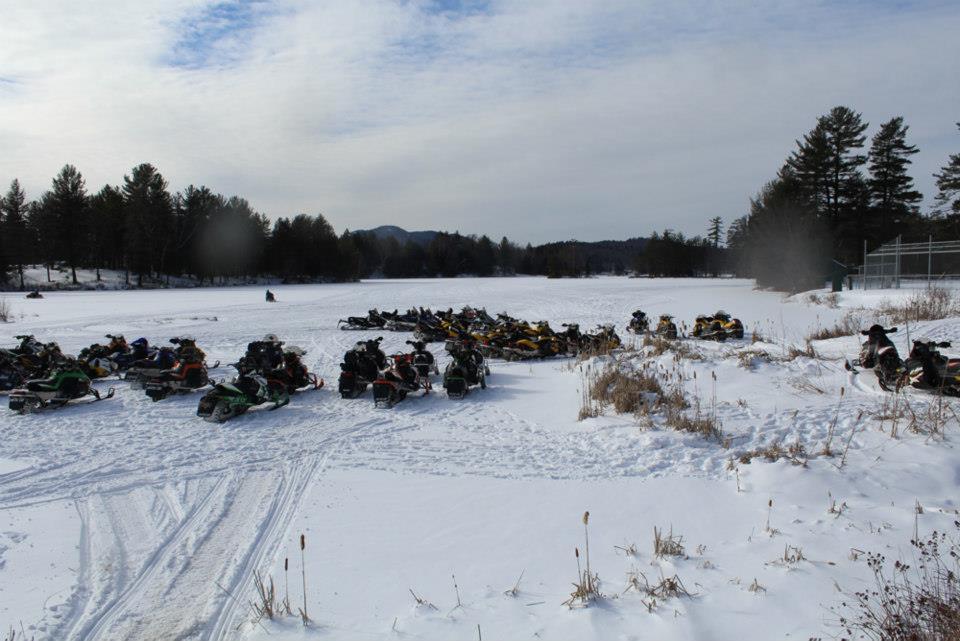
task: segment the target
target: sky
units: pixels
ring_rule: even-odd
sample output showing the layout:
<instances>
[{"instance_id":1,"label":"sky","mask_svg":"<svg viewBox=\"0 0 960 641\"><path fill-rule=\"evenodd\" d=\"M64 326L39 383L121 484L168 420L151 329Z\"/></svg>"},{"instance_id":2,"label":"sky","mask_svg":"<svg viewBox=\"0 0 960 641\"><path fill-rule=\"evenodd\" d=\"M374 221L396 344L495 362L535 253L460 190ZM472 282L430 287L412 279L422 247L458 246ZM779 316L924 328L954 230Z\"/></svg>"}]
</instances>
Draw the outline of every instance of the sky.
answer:
<instances>
[{"instance_id":1,"label":"sky","mask_svg":"<svg viewBox=\"0 0 960 641\"><path fill-rule=\"evenodd\" d=\"M78 166L91 190L117 183L141 161L156 165L175 190L201 184L226 195L241 195L269 218L322 212L338 231L394 224L410 230L437 229L531 242L628 238L668 228L692 235L704 233L709 218L720 215L727 222L746 213L750 199L776 171L817 116L840 104L856 109L870 125L869 136L890 117L903 116L920 151L911 168L928 210L935 192L933 174L960 145L960 2L765 0L746 1L546 0L109 0L0 1L0 185L18 177L32 198L40 194L65 162Z\"/></svg>"}]
</instances>

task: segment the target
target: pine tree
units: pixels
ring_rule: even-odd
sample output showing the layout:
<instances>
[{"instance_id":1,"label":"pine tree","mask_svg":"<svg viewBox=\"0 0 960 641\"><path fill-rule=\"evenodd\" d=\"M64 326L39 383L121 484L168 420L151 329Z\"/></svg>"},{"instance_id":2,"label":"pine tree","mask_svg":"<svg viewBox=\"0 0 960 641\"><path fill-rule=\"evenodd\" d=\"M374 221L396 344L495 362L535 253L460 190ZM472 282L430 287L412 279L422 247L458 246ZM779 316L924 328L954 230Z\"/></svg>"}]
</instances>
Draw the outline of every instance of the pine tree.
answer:
<instances>
[{"instance_id":1,"label":"pine tree","mask_svg":"<svg viewBox=\"0 0 960 641\"><path fill-rule=\"evenodd\" d=\"M123 190L126 206L125 216L126 228L126 238L131 268L137 273L138 286L142 286L143 276L162 271L167 252L171 244L172 210L172 199L167 189L167 182L159 172L149 163L144 163L134 168L129 176L124 176Z\"/></svg>"},{"instance_id":2,"label":"pine tree","mask_svg":"<svg viewBox=\"0 0 960 641\"><path fill-rule=\"evenodd\" d=\"M922 194L914 189L913 181L907 172L908 165L912 163L909 157L919 152L916 146L907 144L906 137L908 126L904 125L902 117L896 117L883 124L873 138L869 156L870 177L868 182L870 205L875 215L880 234L879 241L896 235L887 226L899 219L904 225L908 216L916 216L919 212L918 204L922 199Z\"/></svg>"},{"instance_id":3,"label":"pine tree","mask_svg":"<svg viewBox=\"0 0 960 641\"><path fill-rule=\"evenodd\" d=\"M27 223L28 206L25 193L18 180L14 179L11 183L8 192L0 201L0 213L2 213L2 234L4 242L5 253L10 265L16 268L19 279L19 289L24 290L24 265L30 258L30 247Z\"/></svg>"},{"instance_id":4,"label":"pine tree","mask_svg":"<svg viewBox=\"0 0 960 641\"><path fill-rule=\"evenodd\" d=\"M90 197L90 209L91 247L99 281L101 267L116 269L124 267L126 259L125 228L124 220L125 208L124 196L119 187L105 185L100 191Z\"/></svg>"},{"instance_id":5,"label":"pine tree","mask_svg":"<svg viewBox=\"0 0 960 641\"><path fill-rule=\"evenodd\" d=\"M83 256L88 239L88 205L84 179L74 165L66 164L53 180L52 199L51 205L55 224L55 234L53 242L57 258L61 259L70 267L73 284L78 284L76 268Z\"/></svg>"},{"instance_id":6,"label":"pine tree","mask_svg":"<svg viewBox=\"0 0 960 641\"><path fill-rule=\"evenodd\" d=\"M718 216L710 219L708 229L707 238L715 248L719 247L723 228L723 222L721 217Z\"/></svg>"},{"instance_id":7,"label":"pine tree","mask_svg":"<svg viewBox=\"0 0 960 641\"><path fill-rule=\"evenodd\" d=\"M934 174L938 191L935 201L935 214L950 217L960 217L960 153L950 155L948 163L943 167L939 173ZM960 123L956 124L960 129Z\"/></svg>"},{"instance_id":8,"label":"pine tree","mask_svg":"<svg viewBox=\"0 0 960 641\"><path fill-rule=\"evenodd\" d=\"M815 127L797 143L798 148L793 152L780 172L777 180L791 184L794 196L806 201L801 209L805 211L810 208L821 221L826 222L833 233L834 257L847 260L859 255L859 247L865 235L865 220L868 200L866 183L860 169L866 162L866 156L857 152L865 142L864 132L868 125L862 121L862 115L846 107L838 106L819 118Z\"/></svg>"}]
</instances>

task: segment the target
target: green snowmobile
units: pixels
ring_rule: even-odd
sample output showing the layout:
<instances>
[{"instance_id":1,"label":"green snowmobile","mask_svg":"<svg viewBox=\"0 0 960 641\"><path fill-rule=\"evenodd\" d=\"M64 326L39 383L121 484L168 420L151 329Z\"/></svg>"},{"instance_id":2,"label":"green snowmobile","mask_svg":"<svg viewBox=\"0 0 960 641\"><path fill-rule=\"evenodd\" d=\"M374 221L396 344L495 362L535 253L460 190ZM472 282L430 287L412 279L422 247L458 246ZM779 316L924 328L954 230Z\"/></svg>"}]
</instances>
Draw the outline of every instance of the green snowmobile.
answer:
<instances>
[{"instance_id":1,"label":"green snowmobile","mask_svg":"<svg viewBox=\"0 0 960 641\"><path fill-rule=\"evenodd\" d=\"M272 403L270 410L275 410L289 403L290 395L285 384L281 381L266 378L259 374L246 374L238 376L233 382L223 382L218 384L200 399L197 414L207 421L221 423L246 412L249 408L266 403Z\"/></svg>"},{"instance_id":2,"label":"green snowmobile","mask_svg":"<svg viewBox=\"0 0 960 641\"><path fill-rule=\"evenodd\" d=\"M12 391L9 398L9 408L20 413L41 409L63 407L73 400L93 395L93 402L111 398L115 391L112 387L104 397L97 390L92 388L90 379L83 371L79 363L73 359L67 359L56 367L49 378L29 380L24 388Z\"/></svg>"}]
</instances>

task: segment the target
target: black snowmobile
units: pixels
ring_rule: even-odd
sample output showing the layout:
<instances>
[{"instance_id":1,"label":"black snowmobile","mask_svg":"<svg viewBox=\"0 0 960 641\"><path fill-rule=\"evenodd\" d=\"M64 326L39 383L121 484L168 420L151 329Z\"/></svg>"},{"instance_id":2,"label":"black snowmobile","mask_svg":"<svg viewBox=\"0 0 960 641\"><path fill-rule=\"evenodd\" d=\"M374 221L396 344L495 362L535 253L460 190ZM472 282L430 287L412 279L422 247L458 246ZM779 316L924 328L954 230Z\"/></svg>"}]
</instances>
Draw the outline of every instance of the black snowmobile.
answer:
<instances>
[{"instance_id":1,"label":"black snowmobile","mask_svg":"<svg viewBox=\"0 0 960 641\"><path fill-rule=\"evenodd\" d=\"M471 387L480 385L481 389L486 389L486 377L489 371L485 364L483 355L470 343L465 343L457 350L452 353L453 359L444 370L443 385L450 399L461 399L467 395Z\"/></svg>"},{"instance_id":2,"label":"black snowmobile","mask_svg":"<svg viewBox=\"0 0 960 641\"><path fill-rule=\"evenodd\" d=\"M356 398L364 392L369 384L373 383L378 377L381 370L386 367L386 357L380 348L381 336L376 339L358 342L355 348L345 353L343 361L340 365L341 371L338 383L338 390L342 398Z\"/></svg>"},{"instance_id":3,"label":"black snowmobile","mask_svg":"<svg viewBox=\"0 0 960 641\"><path fill-rule=\"evenodd\" d=\"M264 374L282 368L284 360L283 342L274 334L267 334L260 340L249 343L244 354L235 366L241 374L256 373Z\"/></svg>"},{"instance_id":4,"label":"black snowmobile","mask_svg":"<svg viewBox=\"0 0 960 641\"><path fill-rule=\"evenodd\" d=\"M346 319L340 319L338 322L338 327L343 330L357 330L376 329L383 328L387 321L376 308L368 311L367 317L351 316Z\"/></svg>"},{"instance_id":5,"label":"black snowmobile","mask_svg":"<svg viewBox=\"0 0 960 641\"><path fill-rule=\"evenodd\" d=\"M662 314L659 319L655 334L668 340L675 340L678 336L678 332L676 324L673 321L673 317L668 314Z\"/></svg>"},{"instance_id":6,"label":"black snowmobile","mask_svg":"<svg viewBox=\"0 0 960 641\"><path fill-rule=\"evenodd\" d=\"M561 325L566 329L556 336L563 342L565 353L572 356L576 356L579 352L587 346L588 341L579 329L579 324L573 323L565 323Z\"/></svg>"},{"instance_id":7,"label":"black snowmobile","mask_svg":"<svg viewBox=\"0 0 960 641\"><path fill-rule=\"evenodd\" d=\"M643 334L649 331L649 320L646 314L640 310L634 311L627 327L627 331L634 334Z\"/></svg>"},{"instance_id":8,"label":"black snowmobile","mask_svg":"<svg viewBox=\"0 0 960 641\"><path fill-rule=\"evenodd\" d=\"M895 346L887 335L898 331L896 326L888 329L876 324L860 333L868 338L862 345L859 359L852 364L847 361L846 366L848 370L853 370L853 366L859 366L873 369L878 379L878 383L883 390L892 392L898 389L907 370Z\"/></svg>"},{"instance_id":9,"label":"black snowmobile","mask_svg":"<svg viewBox=\"0 0 960 641\"><path fill-rule=\"evenodd\" d=\"M439 374L439 370L436 364L435 359L432 353L426 349L425 344L421 341L406 341L406 344L411 345L414 349L411 355L413 364L422 380L429 390L431 386L430 378L431 374Z\"/></svg>"},{"instance_id":10,"label":"black snowmobile","mask_svg":"<svg viewBox=\"0 0 960 641\"><path fill-rule=\"evenodd\" d=\"M908 384L913 387L918 389L943 393L948 396L960 396L960 359L951 359L940 354L937 348L949 348L952 344L948 342L924 341L913 341L913 346L905 364L906 375L902 379L902 385Z\"/></svg>"},{"instance_id":11,"label":"black snowmobile","mask_svg":"<svg viewBox=\"0 0 960 641\"><path fill-rule=\"evenodd\" d=\"M373 384L373 393L375 406L379 408L390 408L406 398L409 393L423 389L425 393L429 393L429 388L421 378L418 369L414 364L412 354L396 354L391 357L389 367L382 371Z\"/></svg>"},{"instance_id":12,"label":"black snowmobile","mask_svg":"<svg viewBox=\"0 0 960 641\"><path fill-rule=\"evenodd\" d=\"M29 380L24 388L14 390L9 397L9 409L23 413L41 409L63 407L71 401L92 395L94 402L110 398L115 394L112 387L104 397L91 386L91 380L83 371L80 365L75 359L67 358L60 363L48 378Z\"/></svg>"},{"instance_id":13,"label":"black snowmobile","mask_svg":"<svg viewBox=\"0 0 960 641\"><path fill-rule=\"evenodd\" d=\"M267 378L258 374L241 374L230 383L224 382L217 385L199 400L197 415L210 422L222 423L245 412L252 407L267 403L271 403L270 410L275 410L289 403L290 396L285 385L282 381Z\"/></svg>"},{"instance_id":14,"label":"black snowmobile","mask_svg":"<svg viewBox=\"0 0 960 641\"><path fill-rule=\"evenodd\" d=\"M385 322L384 329L397 332L410 332L414 331L420 318L419 310L413 309L409 309L405 314L398 314L396 310L391 314L384 313Z\"/></svg>"}]
</instances>

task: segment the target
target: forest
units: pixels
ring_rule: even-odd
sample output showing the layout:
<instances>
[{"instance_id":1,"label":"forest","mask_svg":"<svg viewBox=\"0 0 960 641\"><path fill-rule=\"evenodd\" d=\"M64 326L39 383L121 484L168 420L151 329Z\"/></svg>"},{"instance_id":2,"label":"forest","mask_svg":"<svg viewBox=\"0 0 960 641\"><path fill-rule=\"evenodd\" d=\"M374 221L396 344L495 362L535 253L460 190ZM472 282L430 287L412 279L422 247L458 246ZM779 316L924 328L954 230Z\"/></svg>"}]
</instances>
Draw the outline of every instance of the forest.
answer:
<instances>
[{"instance_id":1,"label":"forest","mask_svg":"<svg viewBox=\"0 0 960 641\"><path fill-rule=\"evenodd\" d=\"M675 277L735 275L757 279L758 285L792 292L821 284L832 260L854 267L864 252L901 235L906 239L960 239L960 153L951 155L936 176L937 191L931 211L921 212L922 199L909 172L911 157L920 151L908 141L909 128L900 116L881 124L864 150L869 126L856 111L840 105L816 119L815 126L802 137L769 182L748 203L748 212L725 225L722 215L710 216L703 235L688 236L671 229L654 232L642 229L644 214L637 211L637 238L596 242L562 241L535 246L482 236L437 232L424 239L404 241L363 231L337 233L322 214L298 214L271 220L242 197L221 195L208 187L191 185L174 193L157 167L145 162L131 169L120 183L91 191L79 169L67 163L54 177L49 189L31 200L15 178L0 201L0 279L10 288L24 288L23 267L38 265L69 270L76 285L77 268L125 271L130 287L161 286L172 276L190 277L200 284L267 276L287 282L348 281L369 277L408 278L528 274L552 277L581 277L601 273Z\"/></svg>"}]
</instances>

